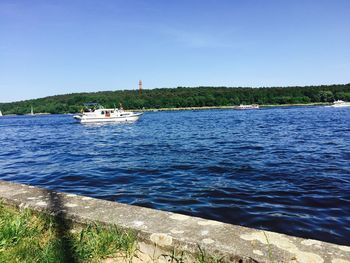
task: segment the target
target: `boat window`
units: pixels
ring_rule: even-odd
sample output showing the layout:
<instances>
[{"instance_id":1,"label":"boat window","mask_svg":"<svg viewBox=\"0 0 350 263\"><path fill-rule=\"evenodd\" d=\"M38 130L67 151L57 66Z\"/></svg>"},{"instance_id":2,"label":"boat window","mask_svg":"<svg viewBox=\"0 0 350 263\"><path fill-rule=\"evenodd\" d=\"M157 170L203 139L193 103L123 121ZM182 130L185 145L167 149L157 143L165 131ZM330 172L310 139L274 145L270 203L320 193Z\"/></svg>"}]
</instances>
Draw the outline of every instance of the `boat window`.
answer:
<instances>
[{"instance_id":1,"label":"boat window","mask_svg":"<svg viewBox=\"0 0 350 263\"><path fill-rule=\"evenodd\" d=\"M104 113L104 111L101 111L102 116Z\"/></svg>"}]
</instances>

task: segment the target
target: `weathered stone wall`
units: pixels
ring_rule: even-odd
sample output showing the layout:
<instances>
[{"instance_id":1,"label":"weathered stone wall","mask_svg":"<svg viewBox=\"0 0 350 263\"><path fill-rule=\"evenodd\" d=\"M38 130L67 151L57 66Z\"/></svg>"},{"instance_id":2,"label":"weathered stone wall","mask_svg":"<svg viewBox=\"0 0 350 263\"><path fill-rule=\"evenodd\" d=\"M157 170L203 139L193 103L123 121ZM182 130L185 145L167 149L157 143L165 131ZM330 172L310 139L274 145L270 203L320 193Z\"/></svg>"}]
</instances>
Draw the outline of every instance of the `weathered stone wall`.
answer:
<instances>
[{"instance_id":1,"label":"weathered stone wall","mask_svg":"<svg viewBox=\"0 0 350 263\"><path fill-rule=\"evenodd\" d=\"M226 261L243 263L248 262L279 262L332 263L350 263L350 247L333 244L309 239L305 239L272 232L259 230L178 214L101 200L73 194L60 193L21 184L10 183L0 180L0 198L4 203L22 208L30 208L37 211L56 215L80 224L95 222L105 224L113 224L123 228L137 231L139 249L152 258L165 252L171 253L174 249L179 252L183 251L193 256L199 252L199 248L207 253L218 257L225 256Z\"/></svg>"}]
</instances>

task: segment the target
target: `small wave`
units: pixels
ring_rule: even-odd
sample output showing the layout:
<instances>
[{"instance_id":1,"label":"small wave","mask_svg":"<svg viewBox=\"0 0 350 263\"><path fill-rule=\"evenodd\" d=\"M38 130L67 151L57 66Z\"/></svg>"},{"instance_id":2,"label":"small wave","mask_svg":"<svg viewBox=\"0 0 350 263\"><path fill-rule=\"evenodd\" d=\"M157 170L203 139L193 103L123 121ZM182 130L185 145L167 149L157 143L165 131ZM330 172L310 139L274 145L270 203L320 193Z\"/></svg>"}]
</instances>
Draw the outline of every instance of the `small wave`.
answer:
<instances>
[{"instance_id":1,"label":"small wave","mask_svg":"<svg viewBox=\"0 0 350 263\"><path fill-rule=\"evenodd\" d=\"M339 111L330 111L320 107L282 108L241 112L229 110L191 112L191 111L145 113L138 123L122 125L80 125L74 123L71 116L63 115L32 118L26 116L2 118L1 122L0 147L0 178L90 196L213 219L229 223L238 224L349 245L350 230L349 226L350 188L349 178L350 172L350 142L349 131L350 115Z\"/></svg>"}]
</instances>

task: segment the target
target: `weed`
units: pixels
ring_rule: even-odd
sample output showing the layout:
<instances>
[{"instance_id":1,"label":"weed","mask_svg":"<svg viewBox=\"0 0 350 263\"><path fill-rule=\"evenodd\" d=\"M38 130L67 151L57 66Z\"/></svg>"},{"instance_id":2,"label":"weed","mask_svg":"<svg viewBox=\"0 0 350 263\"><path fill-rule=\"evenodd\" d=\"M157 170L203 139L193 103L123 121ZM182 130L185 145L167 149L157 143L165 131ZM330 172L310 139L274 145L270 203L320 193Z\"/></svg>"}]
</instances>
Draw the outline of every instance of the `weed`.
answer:
<instances>
[{"instance_id":1,"label":"weed","mask_svg":"<svg viewBox=\"0 0 350 263\"><path fill-rule=\"evenodd\" d=\"M204 249L203 249L198 245L199 252L200 252L198 257L195 259L195 263L225 263L224 257L219 257L208 255Z\"/></svg>"},{"instance_id":2,"label":"weed","mask_svg":"<svg viewBox=\"0 0 350 263\"><path fill-rule=\"evenodd\" d=\"M268 252L270 263L274 263L273 257L271 249L271 246L268 238L264 230L263 233L266 239L268 246Z\"/></svg>"}]
</instances>

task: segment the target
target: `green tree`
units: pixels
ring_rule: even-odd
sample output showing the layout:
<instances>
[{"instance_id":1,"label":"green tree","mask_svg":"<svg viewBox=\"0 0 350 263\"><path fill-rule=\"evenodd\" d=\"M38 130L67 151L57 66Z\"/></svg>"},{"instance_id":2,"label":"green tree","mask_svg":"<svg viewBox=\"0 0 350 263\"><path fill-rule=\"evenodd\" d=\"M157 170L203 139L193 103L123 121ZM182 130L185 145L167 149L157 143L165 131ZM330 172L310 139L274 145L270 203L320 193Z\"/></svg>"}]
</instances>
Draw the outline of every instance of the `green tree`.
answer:
<instances>
[{"instance_id":1,"label":"green tree","mask_svg":"<svg viewBox=\"0 0 350 263\"><path fill-rule=\"evenodd\" d=\"M321 103L322 102L333 102L334 100L334 96L332 91L328 91L324 90L319 92L320 96Z\"/></svg>"}]
</instances>

